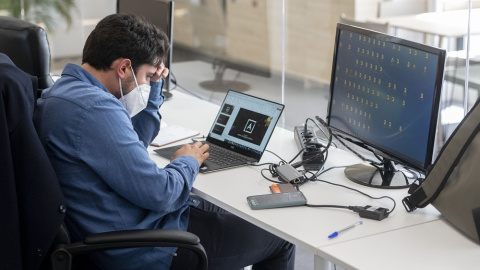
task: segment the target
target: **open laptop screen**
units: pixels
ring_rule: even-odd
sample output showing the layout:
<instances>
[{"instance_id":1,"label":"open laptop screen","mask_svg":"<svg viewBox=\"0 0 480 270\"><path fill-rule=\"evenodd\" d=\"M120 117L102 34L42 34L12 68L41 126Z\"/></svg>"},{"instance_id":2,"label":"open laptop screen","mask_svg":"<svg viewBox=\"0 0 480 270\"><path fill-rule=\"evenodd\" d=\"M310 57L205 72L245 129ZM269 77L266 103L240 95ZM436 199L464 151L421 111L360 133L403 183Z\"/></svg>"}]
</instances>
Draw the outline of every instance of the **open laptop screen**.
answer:
<instances>
[{"instance_id":1,"label":"open laptop screen","mask_svg":"<svg viewBox=\"0 0 480 270\"><path fill-rule=\"evenodd\" d=\"M212 143L218 144L253 158L259 160L263 153L284 108L284 105L231 90L229 90L222 104L209 133L207 140Z\"/></svg>"}]
</instances>

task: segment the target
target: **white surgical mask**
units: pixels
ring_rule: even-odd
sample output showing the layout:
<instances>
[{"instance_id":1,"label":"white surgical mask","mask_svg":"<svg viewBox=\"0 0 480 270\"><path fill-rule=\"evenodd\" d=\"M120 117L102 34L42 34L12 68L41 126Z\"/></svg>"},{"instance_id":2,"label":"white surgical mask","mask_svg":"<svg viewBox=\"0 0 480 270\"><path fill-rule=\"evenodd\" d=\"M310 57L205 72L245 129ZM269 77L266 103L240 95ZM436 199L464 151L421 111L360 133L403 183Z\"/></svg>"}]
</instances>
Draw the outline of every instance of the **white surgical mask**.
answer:
<instances>
[{"instance_id":1,"label":"white surgical mask","mask_svg":"<svg viewBox=\"0 0 480 270\"><path fill-rule=\"evenodd\" d=\"M119 80L120 90L121 96L120 101L129 113L130 117L134 116L147 107L147 105L151 89L151 86L147 84L138 85L134 72L132 67L131 67L136 86L132 91L125 95L123 95L123 91L120 77Z\"/></svg>"}]
</instances>

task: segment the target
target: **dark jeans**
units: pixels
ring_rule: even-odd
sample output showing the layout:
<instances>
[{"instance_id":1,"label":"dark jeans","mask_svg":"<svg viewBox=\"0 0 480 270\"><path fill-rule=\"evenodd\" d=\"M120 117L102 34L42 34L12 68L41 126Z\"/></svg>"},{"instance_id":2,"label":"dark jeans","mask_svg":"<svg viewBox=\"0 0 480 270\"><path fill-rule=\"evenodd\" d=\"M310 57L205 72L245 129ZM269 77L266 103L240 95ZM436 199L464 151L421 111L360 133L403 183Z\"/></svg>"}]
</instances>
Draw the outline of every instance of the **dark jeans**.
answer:
<instances>
[{"instance_id":1,"label":"dark jeans","mask_svg":"<svg viewBox=\"0 0 480 270\"><path fill-rule=\"evenodd\" d=\"M201 203L196 207L190 207L190 218L188 230L198 236L207 253L209 266L208 270L225 270L238 269L252 264L254 270L261 270L265 269L278 270L293 270L295 258L295 246L288 242L252 224L201 198L195 197ZM196 265L197 259L193 253L187 250L179 249L172 262L171 270L179 270L192 269L192 265Z\"/></svg>"}]
</instances>

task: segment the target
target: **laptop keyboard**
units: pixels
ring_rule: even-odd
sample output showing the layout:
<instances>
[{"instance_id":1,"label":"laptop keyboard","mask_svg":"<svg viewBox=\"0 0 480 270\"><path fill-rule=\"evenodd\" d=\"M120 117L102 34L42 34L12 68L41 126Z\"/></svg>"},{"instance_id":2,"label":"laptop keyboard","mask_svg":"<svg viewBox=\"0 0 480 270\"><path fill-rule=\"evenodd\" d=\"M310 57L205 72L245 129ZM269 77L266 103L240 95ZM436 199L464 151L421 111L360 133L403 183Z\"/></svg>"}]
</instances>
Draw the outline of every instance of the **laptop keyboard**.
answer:
<instances>
[{"instance_id":1,"label":"laptop keyboard","mask_svg":"<svg viewBox=\"0 0 480 270\"><path fill-rule=\"evenodd\" d=\"M244 164L252 160L249 158L241 155L218 146L211 144L209 144L210 147L209 150L210 157L209 155L208 161L222 166L227 165L228 165Z\"/></svg>"}]
</instances>

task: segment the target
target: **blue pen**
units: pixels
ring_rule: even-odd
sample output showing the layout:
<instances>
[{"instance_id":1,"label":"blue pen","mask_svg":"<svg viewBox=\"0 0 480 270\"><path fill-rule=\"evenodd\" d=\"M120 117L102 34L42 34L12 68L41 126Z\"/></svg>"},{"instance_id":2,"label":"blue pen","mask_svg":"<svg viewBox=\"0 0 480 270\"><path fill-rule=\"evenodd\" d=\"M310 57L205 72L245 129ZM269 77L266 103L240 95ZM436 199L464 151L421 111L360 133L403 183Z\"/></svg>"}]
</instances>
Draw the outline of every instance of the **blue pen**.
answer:
<instances>
[{"instance_id":1,"label":"blue pen","mask_svg":"<svg viewBox=\"0 0 480 270\"><path fill-rule=\"evenodd\" d=\"M362 225L363 223L363 221L359 221L351 225L340 230L334 232L327 237L330 239L337 237L340 233L353 228L358 225Z\"/></svg>"}]
</instances>

